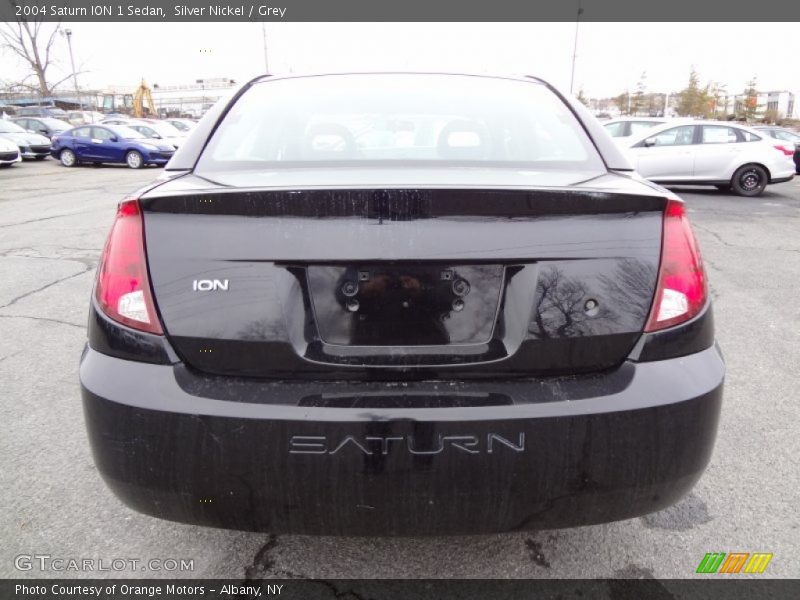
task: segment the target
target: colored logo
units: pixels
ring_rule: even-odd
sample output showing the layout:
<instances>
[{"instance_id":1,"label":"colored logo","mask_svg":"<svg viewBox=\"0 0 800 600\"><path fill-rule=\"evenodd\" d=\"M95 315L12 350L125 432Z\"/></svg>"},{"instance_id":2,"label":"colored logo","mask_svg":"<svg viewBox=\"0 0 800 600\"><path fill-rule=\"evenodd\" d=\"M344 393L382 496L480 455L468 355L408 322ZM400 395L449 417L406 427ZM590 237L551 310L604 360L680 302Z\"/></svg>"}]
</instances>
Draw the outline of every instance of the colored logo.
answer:
<instances>
[{"instance_id":1,"label":"colored logo","mask_svg":"<svg viewBox=\"0 0 800 600\"><path fill-rule=\"evenodd\" d=\"M749 573L753 573L758 574L763 573L773 556L773 553L720 553L706 553L704 557L697 568L696 572L705 574L722 573L728 574Z\"/></svg>"}]
</instances>

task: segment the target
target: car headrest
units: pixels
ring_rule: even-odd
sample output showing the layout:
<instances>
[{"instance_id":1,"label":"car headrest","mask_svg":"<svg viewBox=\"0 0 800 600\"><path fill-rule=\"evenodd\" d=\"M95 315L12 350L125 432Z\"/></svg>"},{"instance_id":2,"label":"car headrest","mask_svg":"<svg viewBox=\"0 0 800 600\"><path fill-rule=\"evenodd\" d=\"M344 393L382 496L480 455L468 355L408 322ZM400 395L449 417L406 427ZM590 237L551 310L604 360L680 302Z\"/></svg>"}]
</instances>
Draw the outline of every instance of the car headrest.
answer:
<instances>
[{"instance_id":1,"label":"car headrest","mask_svg":"<svg viewBox=\"0 0 800 600\"><path fill-rule=\"evenodd\" d=\"M446 159L483 159L489 155L490 145L490 138L487 128L479 123L466 120L455 120L447 124L440 133L437 144L437 152L440 157Z\"/></svg>"},{"instance_id":2,"label":"car headrest","mask_svg":"<svg viewBox=\"0 0 800 600\"><path fill-rule=\"evenodd\" d=\"M333 123L320 123L310 126L306 133L303 151L306 158L313 159L323 158L345 160L356 158L357 150L355 139L351 131L344 125Z\"/></svg>"}]
</instances>

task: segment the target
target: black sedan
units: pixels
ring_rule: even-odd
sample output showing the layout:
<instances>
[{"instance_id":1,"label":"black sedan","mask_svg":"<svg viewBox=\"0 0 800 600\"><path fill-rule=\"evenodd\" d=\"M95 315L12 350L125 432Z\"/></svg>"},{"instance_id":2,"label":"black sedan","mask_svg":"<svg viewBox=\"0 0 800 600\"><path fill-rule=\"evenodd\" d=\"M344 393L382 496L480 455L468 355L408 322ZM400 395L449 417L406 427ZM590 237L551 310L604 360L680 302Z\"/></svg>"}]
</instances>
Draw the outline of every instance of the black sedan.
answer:
<instances>
[{"instance_id":1,"label":"black sedan","mask_svg":"<svg viewBox=\"0 0 800 600\"><path fill-rule=\"evenodd\" d=\"M87 428L98 470L118 498L139 512L179 521L254 531L374 535L496 532L573 526L629 518L668 507L690 491L710 461L721 407L725 367L715 340L706 276L682 200L636 175L611 138L582 105L540 79L410 73L257 77L210 111L167 165L165 177L120 203L98 270L80 375Z\"/></svg>"},{"instance_id":2,"label":"black sedan","mask_svg":"<svg viewBox=\"0 0 800 600\"><path fill-rule=\"evenodd\" d=\"M794 143L795 147L794 160L796 167L796 172L800 175L800 134L785 128L769 126L760 126L754 128L767 134L771 137L780 140Z\"/></svg>"}]
</instances>

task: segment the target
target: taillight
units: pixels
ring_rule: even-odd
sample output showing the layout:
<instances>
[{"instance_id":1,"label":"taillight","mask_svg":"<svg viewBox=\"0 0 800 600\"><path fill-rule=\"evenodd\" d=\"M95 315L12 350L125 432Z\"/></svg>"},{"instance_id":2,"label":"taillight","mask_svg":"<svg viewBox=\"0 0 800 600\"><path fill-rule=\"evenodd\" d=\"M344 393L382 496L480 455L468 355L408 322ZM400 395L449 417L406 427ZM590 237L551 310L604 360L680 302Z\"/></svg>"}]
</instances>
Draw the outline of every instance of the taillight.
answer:
<instances>
[{"instance_id":1,"label":"taillight","mask_svg":"<svg viewBox=\"0 0 800 600\"><path fill-rule=\"evenodd\" d=\"M661 259L655 297L645 329L648 332L664 329L689 320L700 312L706 302L706 279L698 246L687 217L683 203L675 199L669 199L663 216L663 233Z\"/></svg>"},{"instance_id":2,"label":"taillight","mask_svg":"<svg viewBox=\"0 0 800 600\"><path fill-rule=\"evenodd\" d=\"M144 247L143 222L138 200L127 200L120 203L115 220L103 251L96 284L96 299L103 312L112 319L133 328L156 334L163 334L162 329L157 316L148 278Z\"/></svg>"},{"instance_id":3,"label":"taillight","mask_svg":"<svg viewBox=\"0 0 800 600\"><path fill-rule=\"evenodd\" d=\"M795 148L793 144L790 148L788 145L774 145L774 148L782 152L784 155L789 156L793 156L795 152Z\"/></svg>"}]
</instances>

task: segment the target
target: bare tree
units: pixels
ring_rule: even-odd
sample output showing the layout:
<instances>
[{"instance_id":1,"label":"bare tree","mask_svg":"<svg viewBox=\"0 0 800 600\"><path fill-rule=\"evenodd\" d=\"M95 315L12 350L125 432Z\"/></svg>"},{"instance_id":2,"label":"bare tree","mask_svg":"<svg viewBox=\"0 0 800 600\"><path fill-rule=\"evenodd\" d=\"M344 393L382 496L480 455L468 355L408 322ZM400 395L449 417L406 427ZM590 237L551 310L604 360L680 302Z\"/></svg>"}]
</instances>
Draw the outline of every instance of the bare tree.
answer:
<instances>
[{"instance_id":1,"label":"bare tree","mask_svg":"<svg viewBox=\"0 0 800 600\"><path fill-rule=\"evenodd\" d=\"M53 47L57 39L57 34L59 30L59 23L44 23L40 21L30 21L23 18L14 22L5 22L0 29L0 47L21 59L29 66L31 73L20 81L16 83L15 87L25 89L45 97L50 96L57 87L73 75L69 74L59 80L53 81L48 80L48 69L54 65L53 55Z\"/></svg>"}]
</instances>

